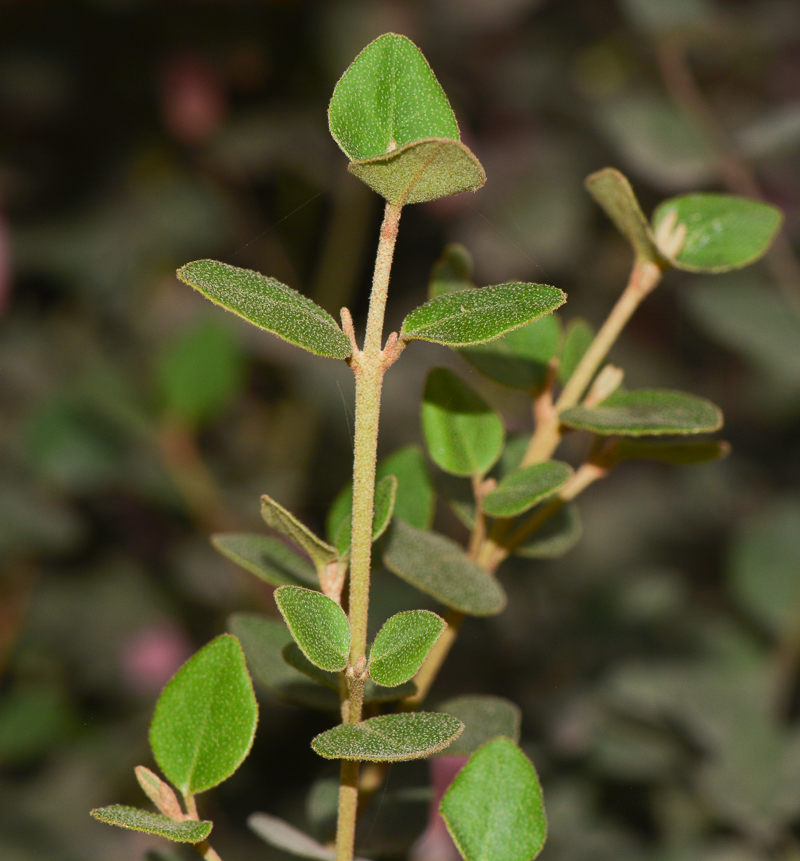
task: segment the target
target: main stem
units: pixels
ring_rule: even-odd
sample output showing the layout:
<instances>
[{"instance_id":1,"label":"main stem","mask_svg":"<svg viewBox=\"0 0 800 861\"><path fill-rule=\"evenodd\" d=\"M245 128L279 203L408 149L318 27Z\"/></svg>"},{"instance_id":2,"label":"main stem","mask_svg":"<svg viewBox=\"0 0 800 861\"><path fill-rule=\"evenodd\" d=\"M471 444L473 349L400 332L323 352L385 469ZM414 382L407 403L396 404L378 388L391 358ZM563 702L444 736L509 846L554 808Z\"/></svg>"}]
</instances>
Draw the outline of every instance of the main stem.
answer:
<instances>
[{"instance_id":1,"label":"main stem","mask_svg":"<svg viewBox=\"0 0 800 861\"><path fill-rule=\"evenodd\" d=\"M387 203L381 228L375 266L363 349L355 351L351 360L356 380L353 498L350 563L349 618L351 634L350 666L355 667L363 662L366 652L376 460L382 382L387 360L382 348L383 325L391 268L402 206ZM336 861L352 861L353 856L358 793L358 762L342 761L337 827ZM358 723L361 717L361 698L351 696L347 722Z\"/></svg>"}]
</instances>

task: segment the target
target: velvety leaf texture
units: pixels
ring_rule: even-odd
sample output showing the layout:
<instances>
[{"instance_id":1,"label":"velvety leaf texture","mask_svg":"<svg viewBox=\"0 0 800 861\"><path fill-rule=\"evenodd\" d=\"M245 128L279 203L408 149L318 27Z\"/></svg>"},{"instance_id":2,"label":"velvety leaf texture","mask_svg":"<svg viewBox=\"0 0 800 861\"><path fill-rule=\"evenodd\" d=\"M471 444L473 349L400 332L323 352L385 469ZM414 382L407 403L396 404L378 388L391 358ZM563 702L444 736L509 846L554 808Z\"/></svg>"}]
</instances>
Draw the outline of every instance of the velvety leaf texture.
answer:
<instances>
[{"instance_id":1,"label":"velvety leaf texture","mask_svg":"<svg viewBox=\"0 0 800 861\"><path fill-rule=\"evenodd\" d=\"M279 540L265 535L240 533L214 534L211 539L213 546L221 553L236 564L273 586L289 585L317 585L318 579L315 570L309 563Z\"/></svg>"},{"instance_id":2,"label":"velvety leaf texture","mask_svg":"<svg viewBox=\"0 0 800 861\"><path fill-rule=\"evenodd\" d=\"M540 852L546 837L547 826L538 776L531 762L510 738L499 737L489 742L475 752L456 777L442 799L440 810L448 829L465 861L530 861Z\"/></svg>"},{"instance_id":3,"label":"velvety leaf texture","mask_svg":"<svg viewBox=\"0 0 800 861\"><path fill-rule=\"evenodd\" d=\"M387 620L378 633L371 648L368 668L371 677L376 683L389 687L395 686L407 681L417 672L432 647L446 626L444 620L434 613L424 610L412 610L399 613Z\"/></svg>"},{"instance_id":4,"label":"velvety leaf texture","mask_svg":"<svg viewBox=\"0 0 800 861\"><path fill-rule=\"evenodd\" d=\"M560 414L561 423L571 428L590 431L603 435L641 436L672 434L690 434L717 431L722 425L722 414L714 404L702 398L682 392L666 390L640 390L629 392L618 390L594 408L577 407L566 410Z\"/></svg>"},{"instance_id":5,"label":"velvety leaf texture","mask_svg":"<svg viewBox=\"0 0 800 861\"><path fill-rule=\"evenodd\" d=\"M560 289L545 285L522 283L508 283L445 294L430 300L410 313L403 322L400 335L407 340L421 339L449 346L466 346L488 342L537 319L554 310L564 303L566 296Z\"/></svg>"},{"instance_id":6,"label":"velvety leaf texture","mask_svg":"<svg viewBox=\"0 0 800 861\"><path fill-rule=\"evenodd\" d=\"M92 810L91 815L99 821L128 829L160 836L176 842L196 844L206 839L212 830L213 822L190 820L176 821L164 815L124 805L113 805Z\"/></svg>"},{"instance_id":7,"label":"velvety leaf texture","mask_svg":"<svg viewBox=\"0 0 800 861\"><path fill-rule=\"evenodd\" d=\"M239 766L250 751L257 723L257 705L241 647L235 636L223 634L212 641L186 662L167 685L158 700L150 729L150 743L156 760L164 774L185 795L199 793L211 788L229 777Z\"/></svg>"},{"instance_id":8,"label":"velvety leaf texture","mask_svg":"<svg viewBox=\"0 0 800 861\"><path fill-rule=\"evenodd\" d=\"M677 268L703 272L722 272L743 267L759 259L767 251L783 220L780 210L770 204L725 194L690 194L664 201L652 215L656 231L665 218L677 216L677 224L686 226L686 234L682 247L672 261Z\"/></svg>"},{"instance_id":9,"label":"velvety leaf texture","mask_svg":"<svg viewBox=\"0 0 800 861\"><path fill-rule=\"evenodd\" d=\"M384 554L384 565L399 577L447 606L473 616L489 616L500 612L506 604L505 593L496 579L467 556L459 544L444 536L419 530L402 522L396 522L390 532Z\"/></svg>"},{"instance_id":10,"label":"velvety leaf texture","mask_svg":"<svg viewBox=\"0 0 800 861\"><path fill-rule=\"evenodd\" d=\"M619 171L613 168L605 168L587 177L585 185L587 189L613 222L622 235L626 237L639 257L649 260L659 260L660 256L656 248L653 234L627 178Z\"/></svg>"},{"instance_id":11,"label":"velvety leaf texture","mask_svg":"<svg viewBox=\"0 0 800 861\"><path fill-rule=\"evenodd\" d=\"M486 176L482 166L473 153L460 141L432 138L411 143L388 154L349 163L348 170L393 205L403 205L424 202L467 191L475 191L485 183Z\"/></svg>"},{"instance_id":12,"label":"velvety leaf texture","mask_svg":"<svg viewBox=\"0 0 800 861\"><path fill-rule=\"evenodd\" d=\"M346 616L341 607L328 597L316 591L296 586L282 586L275 591L274 595L276 603L298 645L309 660L321 669L335 672L346 669L350 647L350 627Z\"/></svg>"},{"instance_id":13,"label":"velvety leaf texture","mask_svg":"<svg viewBox=\"0 0 800 861\"><path fill-rule=\"evenodd\" d=\"M556 493L566 482L573 471L569 465L558 461L547 461L542 463L538 463L513 472L504 477L496 489L486 494L483 499L483 509L489 516L507 518L523 513L544 499Z\"/></svg>"},{"instance_id":14,"label":"velvety leaf texture","mask_svg":"<svg viewBox=\"0 0 800 861\"><path fill-rule=\"evenodd\" d=\"M261 513L264 520L268 525L291 540L306 552L311 558L318 570L338 558L337 550L318 537L286 509L269 496L263 495L261 499Z\"/></svg>"},{"instance_id":15,"label":"velvety leaf texture","mask_svg":"<svg viewBox=\"0 0 800 861\"><path fill-rule=\"evenodd\" d=\"M282 656L282 650L289 644L295 645L291 634L283 621L272 620L258 614L238 613L228 617L228 628L240 640L250 668L257 683L279 699L326 712L339 712L340 700L338 693L318 683L288 664Z\"/></svg>"},{"instance_id":16,"label":"velvety leaf texture","mask_svg":"<svg viewBox=\"0 0 800 861\"><path fill-rule=\"evenodd\" d=\"M503 420L487 403L450 370L436 367L429 373L423 394L422 415L423 433L431 459L444 471L457 476L479 476L485 474L494 464L502 452L505 436Z\"/></svg>"},{"instance_id":17,"label":"velvety leaf texture","mask_svg":"<svg viewBox=\"0 0 800 861\"><path fill-rule=\"evenodd\" d=\"M319 755L329 759L386 762L424 758L443 749L463 731L463 723L450 715L437 713L415 712L385 715L369 719L358 724L341 724L315 737L312 742L312 747Z\"/></svg>"},{"instance_id":18,"label":"velvety leaf texture","mask_svg":"<svg viewBox=\"0 0 800 861\"><path fill-rule=\"evenodd\" d=\"M345 360L350 354L353 347L332 316L311 300L278 281L251 270L243 269L213 260L200 260L185 265L176 273L179 278L215 303L238 315L256 326L317 355Z\"/></svg>"},{"instance_id":19,"label":"velvety leaf texture","mask_svg":"<svg viewBox=\"0 0 800 861\"><path fill-rule=\"evenodd\" d=\"M329 107L329 123L332 136L351 160L368 159L421 139L434 137L460 140L457 121L444 92L422 53L407 37L388 32L370 43L356 58L337 83Z\"/></svg>"},{"instance_id":20,"label":"velvety leaf texture","mask_svg":"<svg viewBox=\"0 0 800 861\"><path fill-rule=\"evenodd\" d=\"M465 726L464 732L446 750L446 755L470 755L485 743L498 736L505 736L518 744L521 730L521 712L518 706L506 698L490 695L467 695L446 700L438 706L437 710L461 719Z\"/></svg>"}]
</instances>

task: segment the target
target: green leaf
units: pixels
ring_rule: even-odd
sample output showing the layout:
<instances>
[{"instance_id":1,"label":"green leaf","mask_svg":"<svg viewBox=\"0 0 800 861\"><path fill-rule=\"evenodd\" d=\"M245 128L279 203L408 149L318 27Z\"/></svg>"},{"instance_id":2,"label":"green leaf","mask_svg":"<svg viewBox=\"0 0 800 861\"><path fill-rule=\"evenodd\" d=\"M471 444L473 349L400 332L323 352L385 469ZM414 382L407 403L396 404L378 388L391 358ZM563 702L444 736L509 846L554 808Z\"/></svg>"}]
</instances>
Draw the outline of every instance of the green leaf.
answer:
<instances>
[{"instance_id":1,"label":"green leaf","mask_svg":"<svg viewBox=\"0 0 800 861\"><path fill-rule=\"evenodd\" d=\"M437 707L437 711L449 714L461 720L465 726L464 732L447 748L447 755L469 756L485 743L498 736L505 736L518 744L521 730L521 711L517 705L505 698L491 695L467 695L449 699L443 702Z\"/></svg>"},{"instance_id":2,"label":"green leaf","mask_svg":"<svg viewBox=\"0 0 800 861\"><path fill-rule=\"evenodd\" d=\"M443 749L463 731L463 723L447 714L416 712L390 714L369 719L357 724L347 723L339 725L315 737L312 741L312 747L320 756L330 759L387 762L425 758Z\"/></svg>"},{"instance_id":3,"label":"green leaf","mask_svg":"<svg viewBox=\"0 0 800 861\"><path fill-rule=\"evenodd\" d=\"M194 427L202 424L222 412L239 398L245 379L245 364L243 352L229 327L215 320L204 320L179 336L175 341L171 342L160 356L156 368L156 377L167 414L176 417Z\"/></svg>"},{"instance_id":4,"label":"green leaf","mask_svg":"<svg viewBox=\"0 0 800 861\"><path fill-rule=\"evenodd\" d=\"M167 685L159 698L150 728L150 744L157 763L165 775L184 796L200 793L220 783L234 773L250 751L257 723L257 704L241 647L237 639L229 634L223 634L213 640L186 662Z\"/></svg>"},{"instance_id":5,"label":"green leaf","mask_svg":"<svg viewBox=\"0 0 800 861\"><path fill-rule=\"evenodd\" d=\"M291 540L310 556L319 573L327 564L338 559L337 549L320 539L286 509L266 494L261 499L261 513L264 520L268 525Z\"/></svg>"},{"instance_id":6,"label":"green leaf","mask_svg":"<svg viewBox=\"0 0 800 861\"><path fill-rule=\"evenodd\" d=\"M460 141L437 138L429 138L410 143L389 153L363 160L352 161L348 167L349 171L392 204L399 206L433 200L467 191L476 191L486 182L486 176L482 166L473 153Z\"/></svg>"},{"instance_id":7,"label":"green leaf","mask_svg":"<svg viewBox=\"0 0 800 861\"><path fill-rule=\"evenodd\" d=\"M186 820L176 821L164 815L124 805L113 805L92 810L91 815L99 821L124 828L164 837L173 841L196 844L206 839L211 832L213 823L209 821Z\"/></svg>"},{"instance_id":8,"label":"green leaf","mask_svg":"<svg viewBox=\"0 0 800 861\"><path fill-rule=\"evenodd\" d=\"M322 669L334 672L344 670L347 664L350 647L350 629L348 619L341 607L333 600L317 591L295 586L281 586L274 593L275 601L295 640L310 661Z\"/></svg>"},{"instance_id":9,"label":"green leaf","mask_svg":"<svg viewBox=\"0 0 800 861\"><path fill-rule=\"evenodd\" d=\"M489 343L460 349L459 353L486 376L507 387L528 391L538 389L544 382L549 361L555 355L560 336L560 321L553 313L511 332Z\"/></svg>"},{"instance_id":10,"label":"green leaf","mask_svg":"<svg viewBox=\"0 0 800 861\"><path fill-rule=\"evenodd\" d=\"M667 219L676 219L677 227L685 227L686 233L681 249L671 261L676 268L699 272L723 272L744 267L756 261L766 253L782 223L782 212L772 205L727 194L689 194L665 201L653 213L653 225L657 234Z\"/></svg>"},{"instance_id":11,"label":"green leaf","mask_svg":"<svg viewBox=\"0 0 800 861\"><path fill-rule=\"evenodd\" d=\"M547 827L540 784L534 766L514 742L507 738L498 737L477 750L456 777L442 799L440 810L451 836L465 861L531 861L541 850L545 842Z\"/></svg>"},{"instance_id":12,"label":"green leaf","mask_svg":"<svg viewBox=\"0 0 800 861\"><path fill-rule=\"evenodd\" d=\"M459 243L450 243L445 246L440 257L433 266L431 271L428 289L428 298L432 299L443 294L469 289L474 289L474 285L471 280L473 267L472 256L466 248Z\"/></svg>"},{"instance_id":13,"label":"green leaf","mask_svg":"<svg viewBox=\"0 0 800 861\"><path fill-rule=\"evenodd\" d=\"M486 473L498 459L502 451L505 435L502 418L478 395L450 370L436 367L428 375L423 396L422 423L426 444L432 460L444 471L457 476L480 476Z\"/></svg>"},{"instance_id":14,"label":"green leaf","mask_svg":"<svg viewBox=\"0 0 800 861\"><path fill-rule=\"evenodd\" d=\"M559 415L562 424L577 430L588 430L601 435L646 436L651 435L704 433L719 430L723 421L721 411L713 404L705 399L682 392L666 390L643 390L629 392L618 390L595 407L589 408L579 406L566 410Z\"/></svg>"},{"instance_id":15,"label":"green leaf","mask_svg":"<svg viewBox=\"0 0 800 861\"><path fill-rule=\"evenodd\" d=\"M629 439L622 438L615 443L613 453L616 460L637 459L649 459L677 465L690 465L702 463L726 457L730 450L730 445L724 441L712 440L688 440L677 442L666 442L644 439Z\"/></svg>"},{"instance_id":16,"label":"green leaf","mask_svg":"<svg viewBox=\"0 0 800 861\"><path fill-rule=\"evenodd\" d=\"M466 555L460 545L445 536L419 530L398 520L390 531L384 554L384 565L399 577L447 606L473 616L489 616L500 612L506 604L506 595L497 580Z\"/></svg>"},{"instance_id":17,"label":"green leaf","mask_svg":"<svg viewBox=\"0 0 800 861\"><path fill-rule=\"evenodd\" d=\"M417 446L411 445L400 449L377 464L376 479L379 481L391 474L397 478L397 487L392 518L403 520L418 528L425 529L432 524L434 514L435 496L421 450ZM333 542L344 520L350 517L352 506L352 483L349 483L336 498L329 511L326 520L326 534Z\"/></svg>"},{"instance_id":18,"label":"green leaf","mask_svg":"<svg viewBox=\"0 0 800 861\"><path fill-rule=\"evenodd\" d=\"M630 242L638 258L657 262L662 258L656 247L654 237L628 180L620 171L609 167L591 174L585 181L586 187L597 203L601 206L623 236Z\"/></svg>"},{"instance_id":19,"label":"green leaf","mask_svg":"<svg viewBox=\"0 0 800 861\"><path fill-rule=\"evenodd\" d=\"M492 517L509 518L523 513L544 499L556 493L566 482L573 472L569 465L558 461L548 461L532 465L508 474L495 489L483 496L483 510Z\"/></svg>"},{"instance_id":20,"label":"green leaf","mask_svg":"<svg viewBox=\"0 0 800 861\"><path fill-rule=\"evenodd\" d=\"M403 322L400 334L406 340L421 339L449 346L460 347L488 342L544 316L562 305L567 297L560 289L545 285L526 283L508 283L444 294L430 300L410 313Z\"/></svg>"},{"instance_id":21,"label":"green leaf","mask_svg":"<svg viewBox=\"0 0 800 861\"><path fill-rule=\"evenodd\" d=\"M396 686L411 679L419 669L434 644L446 626L445 621L436 614L426 610L411 610L396 614L386 621L378 633L371 647L368 668L370 676L377 684L388 687Z\"/></svg>"},{"instance_id":22,"label":"green leaf","mask_svg":"<svg viewBox=\"0 0 800 861\"><path fill-rule=\"evenodd\" d=\"M446 138L457 141L460 137L457 121L445 94L420 50L406 37L388 32L370 43L355 59L337 83L330 102L328 114L331 134L350 160L368 159L425 138Z\"/></svg>"},{"instance_id":23,"label":"green leaf","mask_svg":"<svg viewBox=\"0 0 800 861\"><path fill-rule=\"evenodd\" d=\"M800 601L800 498L790 497L775 503L737 529L728 557L728 568L732 592L745 612L750 613L780 638L795 637Z\"/></svg>"},{"instance_id":24,"label":"green leaf","mask_svg":"<svg viewBox=\"0 0 800 861\"><path fill-rule=\"evenodd\" d=\"M514 550L514 555L526 558L544 559L559 558L571 549L580 539L582 532L582 527L578 507L573 503L568 503L560 508L558 512L551 517L522 545ZM535 516L535 509L525 516ZM524 521L523 517L514 526Z\"/></svg>"},{"instance_id":25,"label":"green leaf","mask_svg":"<svg viewBox=\"0 0 800 861\"><path fill-rule=\"evenodd\" d=\"M211 542L220 553L241 567L271 585L318 585L318 578L314 568L305 560L279 540L265 535L241 533L212 534Z\"/></svg>"},{"instance_id":26,"label":"green leaf","mask_svg":"<svg viewBox=\"0 0 800 861\"><path fill-rule=\"evenodd\" d=\"M240 640L250 668L256 681L277 698L321 711L338 713L340 709L340 699L338 694L316 682L311 682L305 674L286 663L281 652L289 644L295 645L291 634L283 622L266 618L257 614L237 613L228 618L228 627Z\"/></svg>"},{"instance_id":27,"label":"green leaf","mask_svg":"<svg viewBox=\"0 0 800 861\"><path fill-rule=\"evenodd\" d=\"M345 360L352 351L350 341L331 316L314 302L286 285L251 270L246 270L213 260L201 260L184 265L177 273L178 278L197 290L213 302L236 314L256 326L317 355Z\"/></svg>"},{"instance_id":28,"label":"green leaf","mask_svg":"<svg viewBox=\"0 0 800 861\"><path fill-rule=\"evenodd\" d=\"M388 475L376 483L375 490L373 520L372 541L376 541L387 529L394 509L397 487L397 478L393 475ZM340 558L346 557L349 553L351 540L351 529L352 525L351 512L344 519L336 533L335 544Z\"/></svg>"},{"instance_id":29,"label":"green leaf","mask_svg":"<svg viewBox=\"0 0 800 861\"><path fill-rule=\"evenodd\" d=\"M581 317L571 321L567 327L561 352L558 370L558 380L563 386L568 380L586 351L594 339L594 334L590 326Z\"/></svg>"}]
</instances>

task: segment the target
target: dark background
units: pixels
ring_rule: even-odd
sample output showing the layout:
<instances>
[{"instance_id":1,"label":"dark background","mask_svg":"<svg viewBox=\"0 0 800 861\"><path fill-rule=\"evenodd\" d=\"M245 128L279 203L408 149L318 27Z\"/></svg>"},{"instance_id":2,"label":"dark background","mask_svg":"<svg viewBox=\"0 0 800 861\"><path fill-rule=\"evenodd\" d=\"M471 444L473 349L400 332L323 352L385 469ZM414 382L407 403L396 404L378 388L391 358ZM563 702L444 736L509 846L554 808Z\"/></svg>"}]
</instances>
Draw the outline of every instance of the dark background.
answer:
<instances>
[{"instance_id":1,"label":"dark background","mask_svg":"<svg viewBox=\"0 0 800 861\"><path fill-rule=\"evenodd\" d=\"M611 164L628 174L647 213L662 199L696 188L762 195L785 210L784 240L769 261L715 280L672 272L636 316L611 358L626 369L626 385L687 389L721 405L733 451L727 460L689 468L630 462L580 499L584 539L561 560L511 563L502 575L510 607L495 620L468 622L432 698L477 690L508 696L523 708L523 746L539 768L551 823L545 859L655 859L735 861L800 858L800 739L797 684L800 649L800 278L791 246L800 229L800 6L794 2L435 0L420 2L109 3L4 3L0 8L0 855L4 861L128 861L165 842L100 825L88 809L113 802L144 805L132 768L152 764L146 729L160 688L185 658L222 630L230 611L275 612L269 589L215 555L206 537L216 529L259 529L258 495L268 492L317 530L349 471L353 376L344 363L314 358L221 312L174 279L176 266L208 256L265 272L311 296L334 314L346 303L362 328L381 201L346 173L346 159L328 135L325 110L336 79L366 42L389 29L408 35L421 47L453 103L465 140L485 165L489 182L480 192L404 211L386 331L424 299L428 273L446 241L463 242L474 254L476 284L525 279L554 284L569 293L562 321L581 315L598 326L625 282L632 254L581 185L589 172ZM282 857L246 831L245 815L263 809L325 839L323 783L309 804L305 795L314 780L336 775L307 745L330 720L264 697L254 752L234 778L201 800L201 812L215 821L214 845L226 860ZM418 404L425 373L434 363L450 363L502 411L514 431L530 428L529 406L521 396L493 387L443 348L414 344L387 376L380 452L420 440ZM425 765L395 766L362 838L372 857L399 857L424 824L425 803L393 806L392 789L427 784ZM461 535L444 505L437 526Z\"/></svg>"}]
</instances>

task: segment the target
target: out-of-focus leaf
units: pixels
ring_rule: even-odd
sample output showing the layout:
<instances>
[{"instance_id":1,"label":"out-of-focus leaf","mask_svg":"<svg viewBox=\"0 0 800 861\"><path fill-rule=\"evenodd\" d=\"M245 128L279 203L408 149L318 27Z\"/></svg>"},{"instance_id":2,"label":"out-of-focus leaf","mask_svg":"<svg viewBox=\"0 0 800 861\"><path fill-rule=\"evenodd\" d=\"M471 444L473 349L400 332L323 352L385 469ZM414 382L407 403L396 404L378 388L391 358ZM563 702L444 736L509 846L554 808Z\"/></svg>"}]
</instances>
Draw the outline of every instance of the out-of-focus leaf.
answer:
<instances>
[{"instance_id":1,"label":"out-of-focus leaf","mask_svg":"<svg viewBox=\"0 0 800 861\"><path fill-rule=\"evenodd\" d=\"M434 644L446 626L445 621L436 614L426 610L411 610L396 614L386 621L376 636L370 650L368 669L370 676L377 684L389 687L397 686L411 679L419 669Z\"/></svg>"},{"instance_id":2,"label":"out-of-focus leaf","mask_svg":"<svg viewBox=\"0 0 800 861\"><path fill-rule=\"evenodd\" d=\"M230 329L218 321L210 319L193 326L168 345L159 357L156 368L156 376L166 413L192 426L200 425L220 414L240 396L244 382L245 362L243 353Z\"/></svg>"},{"instance_id":3,"label":"out-of-focus leaf","mask_svg":"<svg viewBox=\"0 0 800 861\"><path fill-rule=\"evenodd\" d=\"M161 836L176 842L196 844L206 839L211 831L213 823L209 821L186 820L176 821L164 815L124 805L113 805L92 810L90 815L102 822L133 830Z\"/></svg>"},{"instance_id":4,"label":"out-of-focus leaf","mask_svg":"<svg viewBox=\"0 0 800 861\"><path fill-rule=\"evenodd\" d=\"M569 379L594 338L594 333L589 324L580 317L571 321L566 330L559 363L558 374L558 380L563 385Z\"/></svg>"},{"instance_id":5,"label":"out-of-focus leaf","mask_svg":"<svg viewBox=\"0 0 800 861\"><path fill-rule=\"evenodd\" d=\"M336 549L322 540L296 518L293 514L267 495L262 495L261 500L261 511L264 521L271 527L290 539L310 556L318 571L325 568L328 563L336 561L338 557Z\"/></svg>"},{"instance_id":6,"label":"out-of-focus leaf","mask_svg":"<svg viewBox=\"0 0 800 861\"><path fill-rule=\"evenodd\" d=\"M404 205L435 200L446 196L479 189L486 181L485 171L475 156L461 141L439 138L430 138L410 143L386 154L351 162L347 169L393 205Z\"/></svg>"},{"instance_id":7,"label":"out-of-focus leaf","mask_svg":"<svg viewBox=\"0 0 800 861\"><path fill-rule=\"evenodd\" d=\"M663 3L658 0L622 0L621 7L624 14L636 27L651 35L658 36L669 34L691 32L703 27L713 18L714 9L709 0L672 0L668 3Z\"/></svg>"},{"instance_id":8,"label":"out-of-focus leaf","mask_svg":"<svg viewBox=\"0 0 800 861\"><path fill-rule=\"evenodd\" d=\"M407 340L420 339L455 347L461 347L486 343L538 319L560 307L567 298L560 289L545 285L524 283L509 283L443 294L430 300L407 315L402 325L400 335Z\"/></svg>"},{"instance_id":9,"label":"out-of-focus leaf","mask_svg":"<svg viewBox=\"0 0 800 861\"><path fill-rule=\"evenodd\" d=\"M367 45L349 66L336 85L328 110L330 132L350 160L366 159L381 155L424 138L439 137L457 141L460 137L457 121L444 92L422 53L407 37L388 32Z\"/></svg>"},{"instance_id":10,"label":"out-of-focus leaf","mask_svg":"<svg viewBox=\"0 0 800 861\"><path fill-rule=\"evenodd\" d=\"M691 271L718 273L740 268L753 263L766 253L783 221L783 215L777 207L758 201L726 194L689 194L662 202L652 215L655 234L667 219L676 219L677 228L684 227L686 234L680 250L671 260L675 267Z\"/></svg>"},{"instance_id":11,"label":"out-of-focus leaf","mask_svg":"<svg viewBox=\"0 0 800 861\"><path fill-rule=\"evenodd\" d=\"M641 436L706 433L718 430L722 425L722 414L716 406L707 400L690 394L668 390L644 390L629 391L618 390L596 406L589 408L580 406L565 410L559 417L563 424L574 429L587 430L603 435Z\"/></svg>"},{"instance_id":12,"label":"out-of-focus leaf","mask_svg":"<svg viewBox=\"0 0 800 861\"><path fill-rule=\"evenodd\" d=\"M21 481L11 482L9 476L0 480L0 551L6 559L33 553L63 552L72 548L81 537L82 525L77 515L68 507L49 495L36 491L26 481L24 487Z\"/></svg>"},{"instance_id":13,"label":"out-of-focus leaf","mask_svg":"<svg viewBox=\"0 0 800 861\"><path fill-rule=\"evenodd\" d=\"M262 812L257 812L249 815L247 819L247 825L254 833L271 846L297 857L313 859L317 861L335 861L336 855L335 850L327 847L311 837L283 820ZM365 861L357 857L353 861Z\"/></svg>"},{"instance_id":14,"label":"out-of-focus leaf","mask_svg":"<svg viewBox=\"0 0 800 861\"><path fill-rule=\"evenodd\" d=\"M555 355L560 336L560 323L556 315L549 314L540 319L510 332L487 344L463 348L459 351L473 366L495 381L511 388L531 391L541 386L545 378L548 362Z\"/></svg>"},{"instance_id":15,"label":"out-of-focus leaf","mask_svg":"<svg viewBox=\"0 0 800 861\"><path fill-rule=\"evenodd\" d=\"M460 545L445 536L419 530L401 521L393 525L384 553L384 563L389 570L424 593L432 596L445 605L470 615L483 616L494 615L502 610L506 602L506 596L498 581L466 555Z\"/></svg>"},{"instance_id":16,"label":"out-of-focus leaf","mask_svg":"<svg viewBox=\"0 0 800 861\"><path fill-rule=\"evenodd\" d=\"M211 536L212 544L219 552L238 565L271 585L318 585L317 575L313 566L279 540L266 535L242 533L222 533Z\"/></svg>"},{"instance_id":17,"label":"out-of-focus leaf","mask_svg":"<svg viewBox=\"0 0 800 861\"><path fill-rule=\"evenodd\" d=\"M490 695L467 695L449 699L438 705L437 710L461 719L465 726L464 732L446 749L446 754L455 756L470 755L485 743L498 736L505 736L518 744L521 730L521 710L512 702L502 697Z\"/></svg>"},{"instance_id":18,"label":"out-of-focus leaf","mask_svg":"<svg viewBox=\"0 0 800 861\"><path fill-rule=\"evenodd\" d=\"M540 852L545 840L547 827L541 788L534 766L512 740L501 736L487 743L473 754L454 780L442 799L440 810L451 835L465 861L530 861Z\"/></svg>"},{"instance_id":19,"label":"out-of-focus leaf","mask_svg":"<svg viewBox=\"0 0 800 861\"><path fill-rule=\"evenodd\" d=\"M445 246L440 257L432 268L428 288L428 298L432 299L444 294L469 289L474 289L475 285L471 281L473 267L471 254L464 246L458 243L451 243Z\"/></svg>"},{"instance_id":20,"label":"out-of-focus leaf","mask_svg":"<svg viewBox=\"0 0 800 861\"><path fill-rule=\"evenodd\" d=\"M353 349L348 338L329 314L314 302L291 288L273 279L251 270L246 270L213 260L200 260L184 265L177 273L179 278L215 303L236 314L256 326L317 355L345 360Z\"/></svg>"},{"instance_id":21,"label":"out-of-focus leaf","mask_svg":"<svg viewBox=\"0 0 800 861\"><path fill-rule=\"evenodd\" d=\"M229 630L240 640L254 678L277 698L327 712L339 712L340 700L338 694L316 682L311 682L308 676L289 665L283 658L282 651L288 644L295 645L291 634L285 624L256 614L238 613L231 616L228 621Z\"/></svg>"},{"instance_id":22,"label":"out-of-focus leaf","mask_svg":"<svg viewBox=\"0 0 800 861\"><path fill-rule=\"evenodd\" d=\"M424 390L422 410L422 423L426 444L431 458L443 471L460 476L479 476L485 474L497 460L502 451L505 434L502 418L479 396L451 371L445 368L435 368L429 373Z\"/></svg>"},{"instance_id":23,"label":"out-of-focus leaf","mask_svg":"<svg viewBox=\"0 0 800 861\"><path fill-rule=\"evenodd\" d=\"M522 545L514 550L514 554L522 557L542 559L558 558L570 550L580 539L582 532L582 526L578 508L573 502L563 506L536 531L531 538ZM520 518L516 526L525 519ZM528 516L535 514L535 508Z\"/></svg>"},{"instance_id":24,"label":"out-of-focus leaf","mask_svg":"<svg viewBox=\"0 0 800 861\"><path fill-rule=\"evenodd\" d=\"M288 626L293 637L308 659L323 670L340 671L346 669L350 647L350 627L347 617L341 607L330 598L316 591L296 586L281 586L274 593L276 603Z\"/></svg>"},{"instance_id":25,"label":"out-of-focus leaf","mask_svg":"<svg viewBox=\"0 0 800 861\"><path fill-rule=\"evenodd\" d=\"M376 482L374 502L372 540L376 541L385 531L391 519L395 504L396 493L398 484L397 479L394 475L388 475ZM352 522L350 513L342 522L336 533L335 544L340 558L347 556L350 550ZM352 490L350 495L352 500Z\"/></svg>"},{"instance_id":26,"label":"out-of-focus leaf","mask_svg":"<svg viewBox=\"0 0 800 861\"><path fill-rule=\"evenodd\" d=\"M619 460L634 459L649 459L677 465L689 465L703 463L725 457L730 452L730 445L724 441L712 440L687 440L679 442L667 442L644 439L622 438L613 445L614 458Z\"/></svg>"},{"instance_id":27,"label":"out-of-focus leaf","mask_svg":"<svg viewBox=\"0 0 800 861\"><path fill-rule=\"evenodd\" d=\"M234 636L223 634L213 640L186 662L165 688L158 701L150 729L150 742L155 758L164 774L185 795L193 795L210 789L230 776L239 766L249 752L254 737L257 720L257 705L241 646Z\"/></svg>"},{"instance_id":28,"label":"out-of-focus leaf","mask_svg":"<svg viewBox=\"0 0 800 861\"><path fill-rule=\"evenodd\" d=\"M800 500L792 497L779 501L735 530L735 535L728 558L731 588L743 610L755 617L779 637L791 636L797 627L800 608Z\"/></svg>"},{"instance_id":29,"label":"out-of-focus leaf","mask_svg":"<svg viewBox=\"0 0 800 861\"><path fill-rule=\"evenodd\" d=\"M505 476L496 488L483 496L483 510L492 517L507 518L521 514L546 498L556 493L566 482L573 471L569 465L558 461L545 461L512 472Z\"/></svg>"},{"instance_id":30,"label":"out-of-focus leaf","mask_svg":"<svg viewBox=\"0 0 800 861\"><path fill-rule=\"evenodd\" d=\"M52 750L65 740L76 728L76 719L62 691L55 685L36 684L7 690L0 700L0 764L7 766L19 766L30 762Z\"/></svg>"},{"instance_id":31,"label":"out-of-focus leaf","mask_svg":"<svg viewBox=\"0 0 800 861\"><path fill-rule=\"evenodd\" d=\"M457 719L445 714L425 712L386 714L355 724L349 723L341 724L315 737L312 742L312 747L319 755L329 759L388 762L424 758L442 750L463 732L463 724Z\"/></svg>"}]
</instances>

